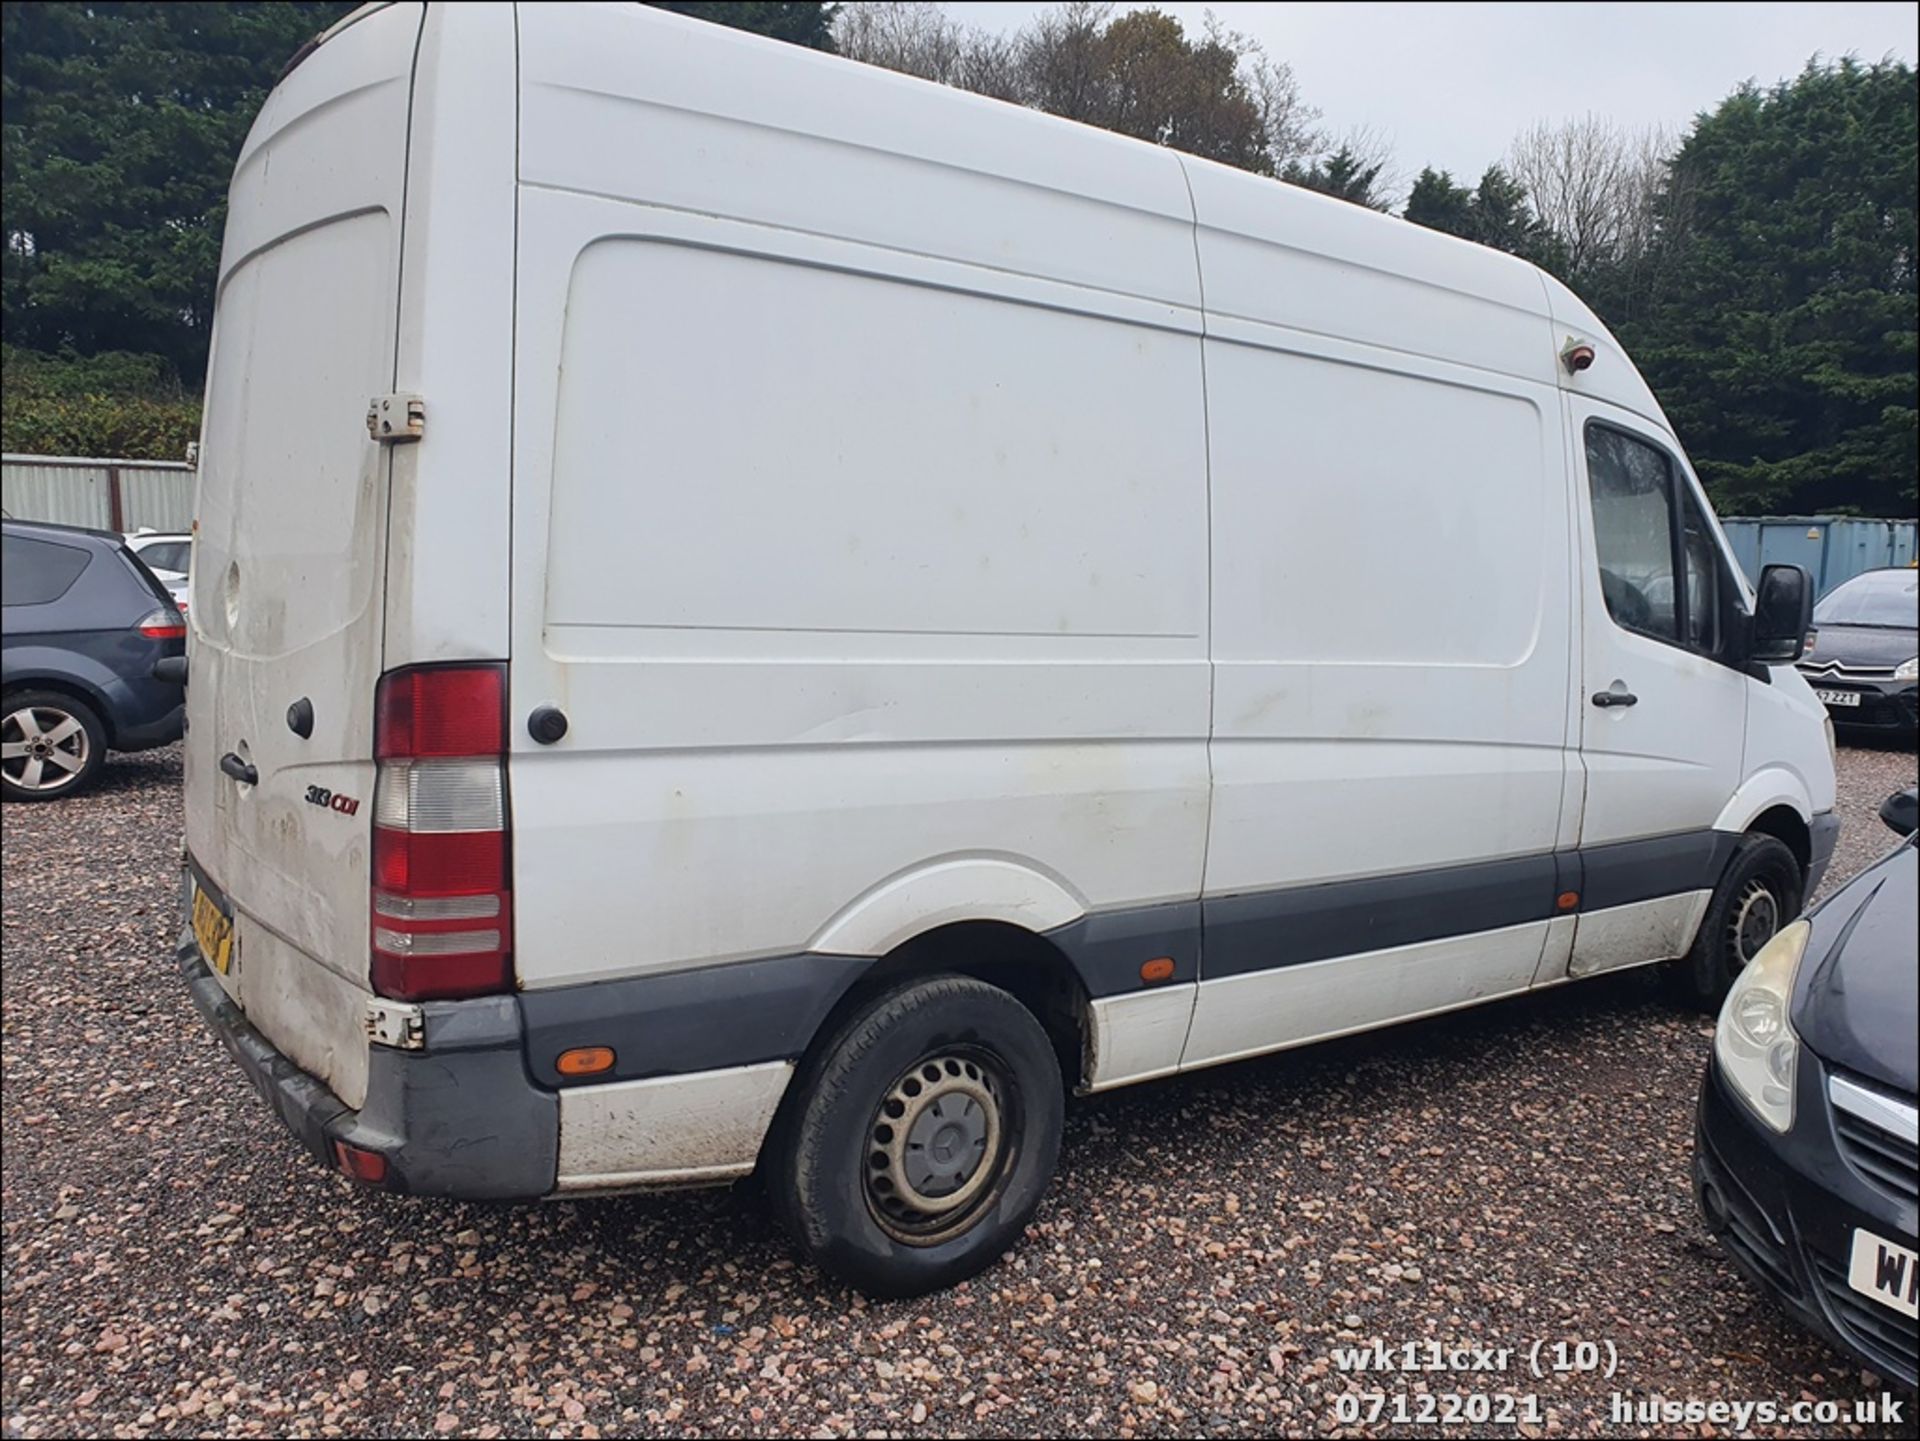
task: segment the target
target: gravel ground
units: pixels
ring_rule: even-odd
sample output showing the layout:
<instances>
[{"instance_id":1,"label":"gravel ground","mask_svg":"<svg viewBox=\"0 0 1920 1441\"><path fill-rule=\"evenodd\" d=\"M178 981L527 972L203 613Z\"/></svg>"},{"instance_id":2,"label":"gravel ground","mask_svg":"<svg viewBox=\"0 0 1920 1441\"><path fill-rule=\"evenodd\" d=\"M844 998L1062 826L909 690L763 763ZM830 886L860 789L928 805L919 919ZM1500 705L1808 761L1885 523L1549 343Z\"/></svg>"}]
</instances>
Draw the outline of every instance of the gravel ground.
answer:
<instances>
[{"instance_id":1,"label":"gravel ground","mask_svg":"<svg viewBox=\"0 0 1920 1441\"><path fill-rule=\"evenodd\" d=\"M1855 1399L1879 1384L1793 1325L1737 1277L1695 1219L1687 1179L1693 1102L1711 1031L1637 973L1082 1102L1070 1108L1060 1176L1023 1246L973 1284L915 1303L871 1304L794 1263L752 1194L724 1192L518 1207L469 1206L360 1192L301 1156L196 1019L170 962L179 815L176 751L113 761L98 791L65 805L8 808L5 819L3 1421L7 1435L366 1434L1232 1434L1338 1430L1337 1396L1365 1386L1332 1368L1331 1346L1437 1339L1520 1349L1509 1373L1431 1377L1385 1390L1538 1395L1544 1421L1520 1434L1636 1434L1608 1422L1609 1394L1700 1399ZM1836 880L1885 850L1877 803L1915 775L1913 751L1847 748L1841 754L1843 830ZM1617 1347L1617 1376L1527 1377L1526 1348L1556 1338ZM1380 1421L1343 1434L1393 1434Z\"/></svg>"}]
</instances>

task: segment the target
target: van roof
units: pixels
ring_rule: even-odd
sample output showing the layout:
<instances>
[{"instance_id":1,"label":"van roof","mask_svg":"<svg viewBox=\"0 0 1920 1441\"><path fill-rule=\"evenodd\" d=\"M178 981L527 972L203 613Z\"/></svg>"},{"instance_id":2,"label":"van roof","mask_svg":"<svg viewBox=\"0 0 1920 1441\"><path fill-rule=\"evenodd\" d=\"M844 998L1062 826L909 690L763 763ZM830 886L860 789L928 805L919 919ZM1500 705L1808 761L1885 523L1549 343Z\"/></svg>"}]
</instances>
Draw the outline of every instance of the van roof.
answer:
<instances>
[{"instance_id":1,"label":"van roof","mask_svg":"<svg viewBox=\"0 0 1920 1441\"><path fill-rule=\"evenodd\" d=\"M971 177L990 177L1185 221L1301 256L1317 276L1334 280L1350 314L1371 305L1357 340L1533 380L1624 407L1670 430L1650 388L1596 314L1559 281L1527 260L1292 184L990 97L641 4L613 12L598 6L548 4L522 9L519 34L522 84L636 98L665 112L685 108L788 136L805 136L868 153L913 157ZM1518 349L1510 323L1496 336L1461 310L1462 301L1546 322ZM1263 301L1249 284L1241 315L1256 322L1314 328L1277 297ZM1595 346L1596 363L1576 376L1565 370L1559 354L1575 340ZM553 180L535 174L538 147L523 136L522 179ZM1408 284L1424 288L1436 302L1407 312ZM610 45L613 14L628 22L631 41ZM1361 300L1352 282L1365 276L1387 283ZM1217 287L1210 275L1203 308L1213 311ZM1091 266L1077 266L1083 283L1099 284Z\"/></svg>"}]
</instances>

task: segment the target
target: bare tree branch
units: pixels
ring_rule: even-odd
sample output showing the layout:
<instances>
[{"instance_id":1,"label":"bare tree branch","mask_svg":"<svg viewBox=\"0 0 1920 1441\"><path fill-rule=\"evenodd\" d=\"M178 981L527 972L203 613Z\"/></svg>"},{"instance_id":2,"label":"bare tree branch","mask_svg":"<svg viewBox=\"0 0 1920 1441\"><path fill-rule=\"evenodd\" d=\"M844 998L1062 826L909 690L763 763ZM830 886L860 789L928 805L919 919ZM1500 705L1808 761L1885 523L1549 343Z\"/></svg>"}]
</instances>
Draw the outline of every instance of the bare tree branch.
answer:
<instances>
[{"instance_id":1,"label":"bare tree branch","mask_svg":"<svg viewBox=\"0 0 1920 1441\"><path fill-rule=\"evenodd\" d=\"M1661 130L1629 131L1600 116L1590 114L1556 124L1536 123L1514 141L1508 168L1526 186L1532 205L1560 243L1570 275L1591 275L1599 267L1633 262L1653 245L1657 201L1673 139Z\"/></svg>"}]
</instances>

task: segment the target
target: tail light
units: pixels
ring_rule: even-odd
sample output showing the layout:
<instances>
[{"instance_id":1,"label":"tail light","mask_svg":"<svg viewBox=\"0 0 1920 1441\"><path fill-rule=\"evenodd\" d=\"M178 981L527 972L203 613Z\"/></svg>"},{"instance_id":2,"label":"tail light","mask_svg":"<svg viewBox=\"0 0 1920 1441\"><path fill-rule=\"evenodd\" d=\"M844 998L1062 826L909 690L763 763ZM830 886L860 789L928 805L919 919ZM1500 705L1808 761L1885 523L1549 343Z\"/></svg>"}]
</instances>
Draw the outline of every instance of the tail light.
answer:
<instances>
[{"instance_id":1,"label":"tail light","mask_svg":"<svg viewBox=\"0 0 1920 1441\"><path fill-rule=\"evenodd\" d=\"M183 639L188 631L179 610L169 609L156 609L137 622L136 628L142 636L153 639Z\"/></svg>"},{"instance_id":2,"label":"tail light","mask_svg":"<svg viewBox=\"0 0 1920 1441\"><path fill-rule=\"evenodd\" d=\"M376 993L405 1000L467 997L511 991L511 931L505 738L506 677L503 665L412 667L383 676L377 691L374 746L377 761L371 892L372 983Z\"/></svg>"}]
</instances>

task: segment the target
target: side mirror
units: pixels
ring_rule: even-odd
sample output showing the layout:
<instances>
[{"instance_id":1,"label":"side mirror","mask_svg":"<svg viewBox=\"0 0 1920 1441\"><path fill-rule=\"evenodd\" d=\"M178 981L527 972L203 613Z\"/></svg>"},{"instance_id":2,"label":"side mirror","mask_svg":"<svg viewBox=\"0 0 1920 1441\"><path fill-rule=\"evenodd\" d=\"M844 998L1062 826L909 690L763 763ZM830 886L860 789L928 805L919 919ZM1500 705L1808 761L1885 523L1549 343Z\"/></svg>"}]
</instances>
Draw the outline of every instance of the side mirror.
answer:
<instances>
[{"instance_id":1,"label":"side mirror","mask_svg":"<svg viewBox=\"0 0 1920 1441\"><path fill-rule=\"evenodd\" d=\"M1751 632L1750 660L1770 664L1792 663L1802 656L1812 622L1813 586L1809 571L1797 565L1773 564L1764 567L1758 583Z\"/></svg>"},{"instance_id":2,"label":"side mirror","mask_svg":"<svg viewBox=\"0 0 1920 1441\"><path fill-rule=\"evenodd\" d=\"M1920 788L1909 787L1889 795L1881 806L1879 814L1884 823L1898 835L1911 836L1920 825Z\"/></svg>"}]
</instances>

